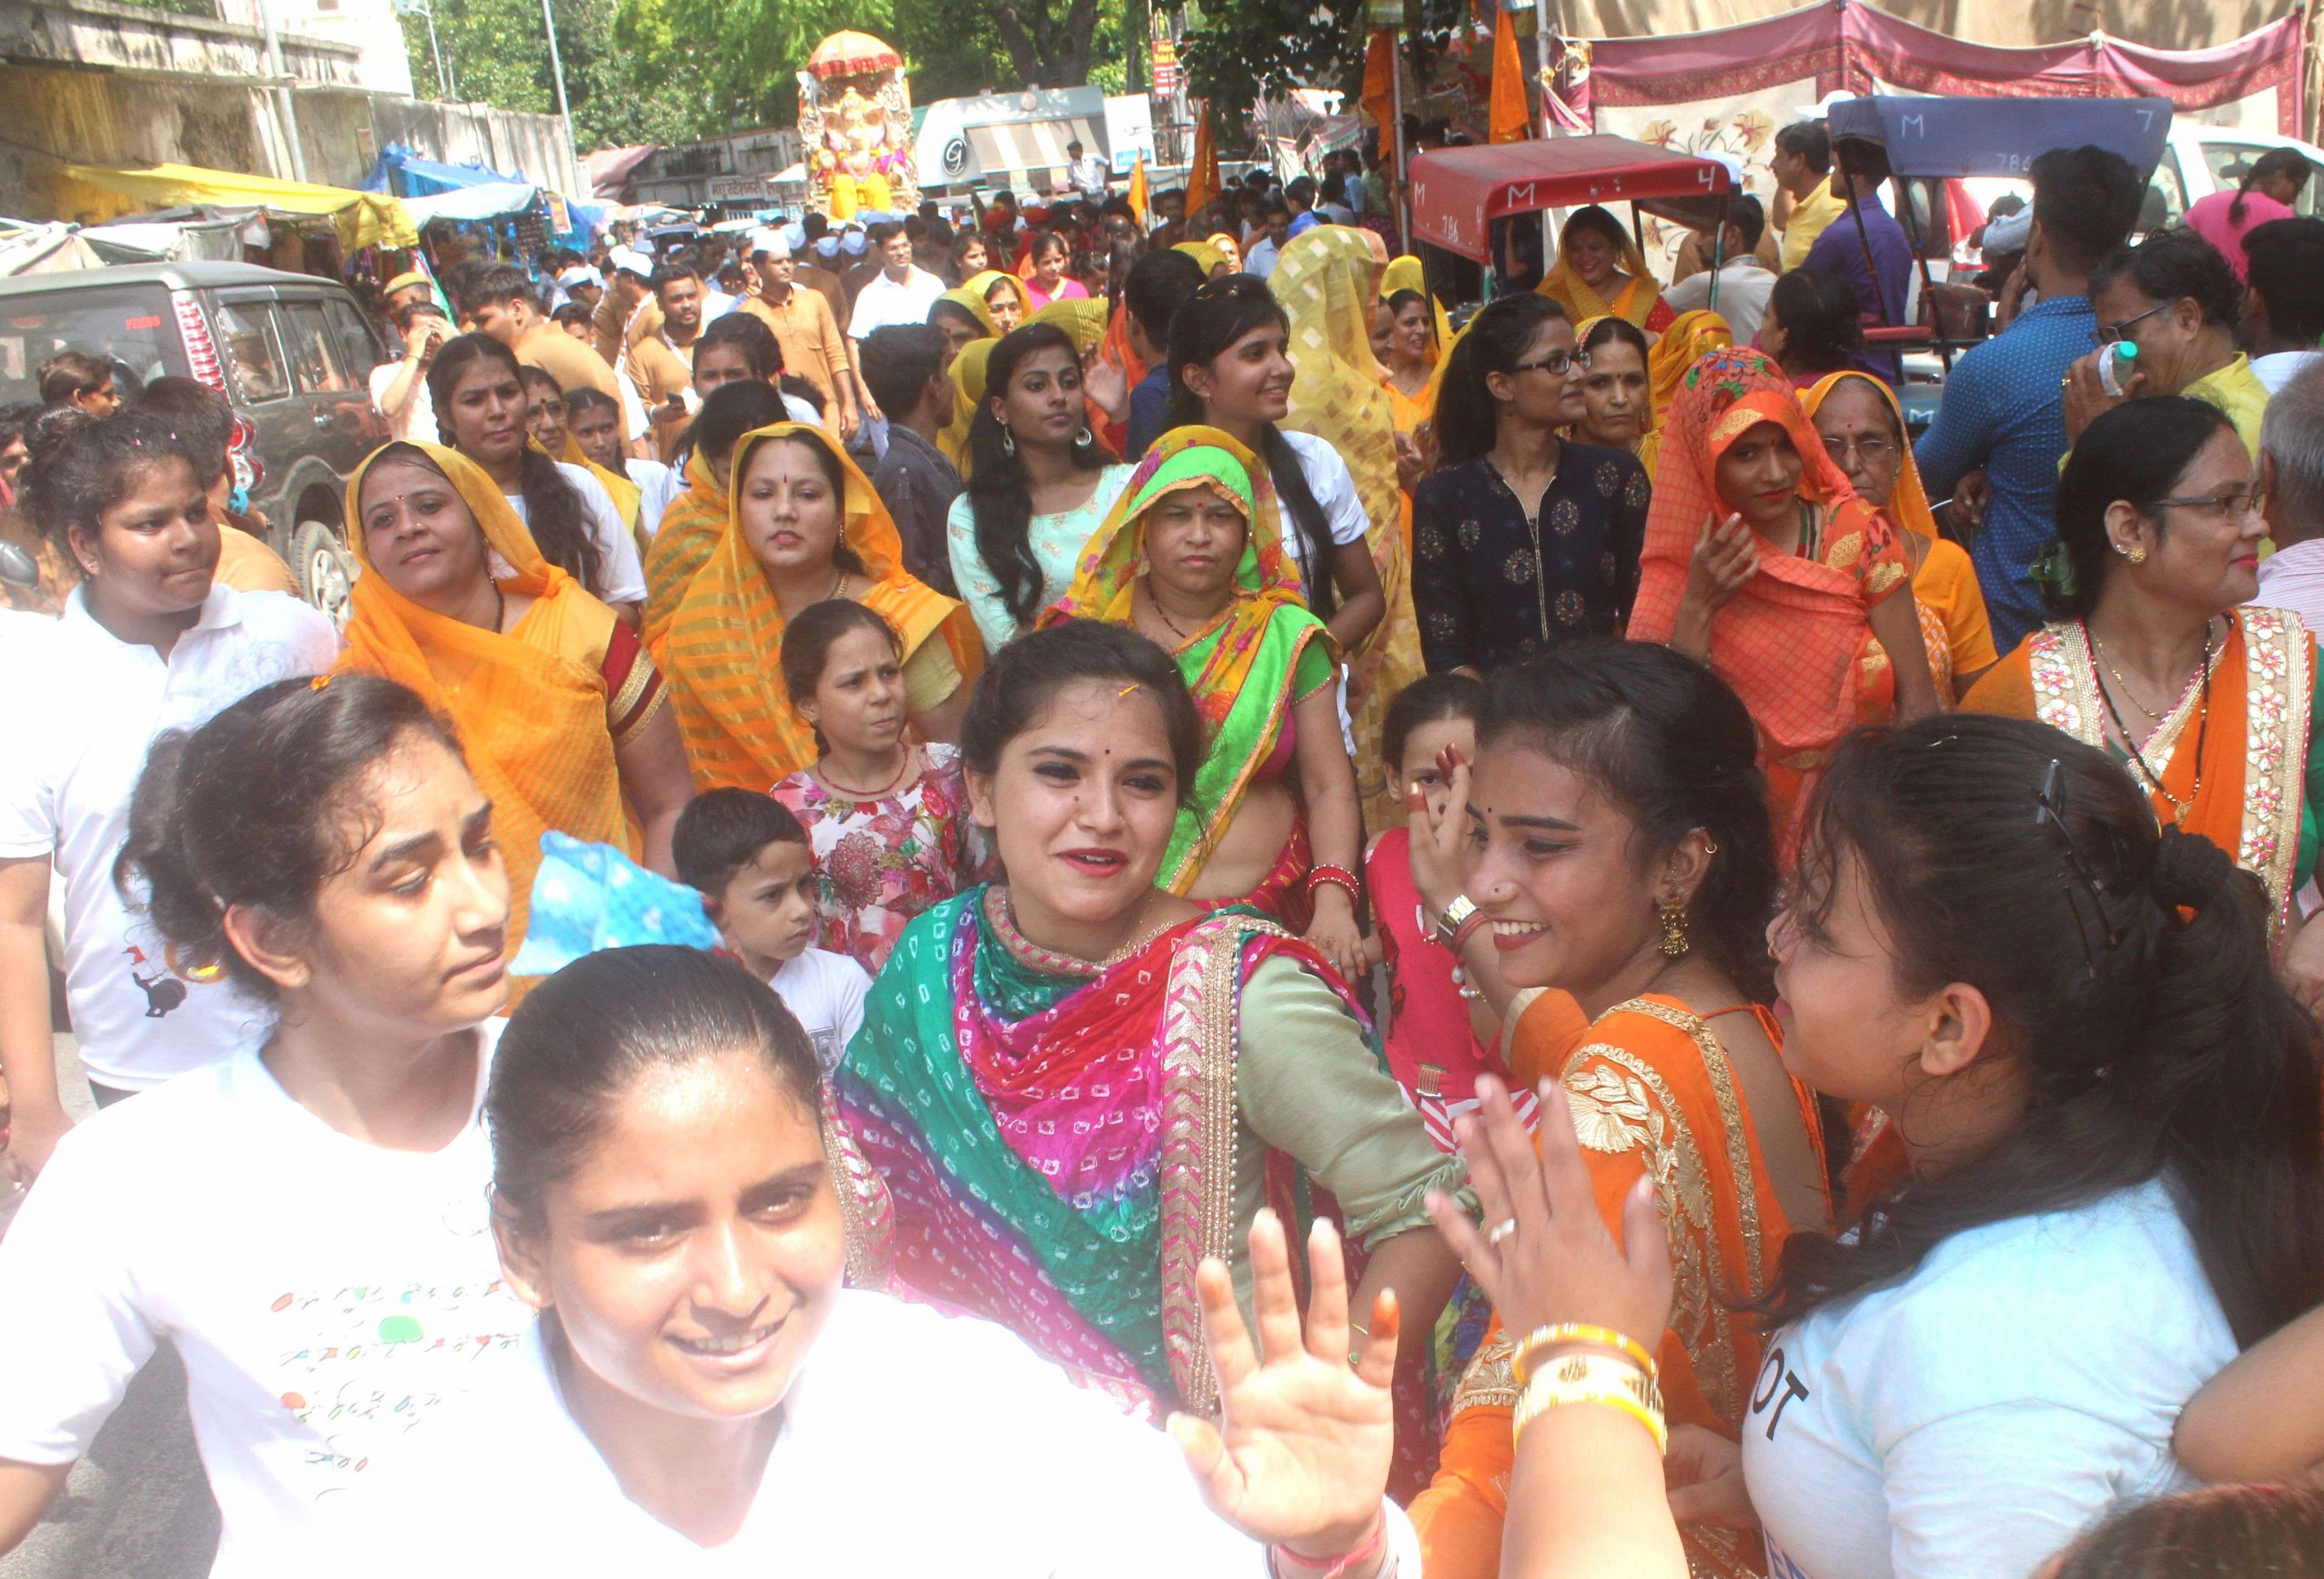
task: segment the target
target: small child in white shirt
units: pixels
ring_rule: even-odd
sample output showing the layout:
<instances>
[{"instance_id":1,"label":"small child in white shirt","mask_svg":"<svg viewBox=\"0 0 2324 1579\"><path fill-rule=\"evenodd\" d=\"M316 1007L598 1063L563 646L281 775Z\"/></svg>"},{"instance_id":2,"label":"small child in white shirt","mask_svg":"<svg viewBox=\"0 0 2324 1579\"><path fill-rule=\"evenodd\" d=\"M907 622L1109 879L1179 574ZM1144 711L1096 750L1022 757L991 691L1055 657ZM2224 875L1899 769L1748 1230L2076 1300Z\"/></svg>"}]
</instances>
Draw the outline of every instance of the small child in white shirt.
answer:
<instances>
[{"instance_id":1,"label":"small child in white shirt","mask_svg":"<svg viewBox=\"0 0 2324 1579\"><path fill-rule=\"evenodd\" d=\"M861 1023L871 977L853 958L813 946L817 923L816 874L807 834L790 810L770 796L727 787L697 795L682 814L673 832L673 855L680 878L700 893L706 914L720 933L724 950L753 974L767 981L804 1028L826 1076L835 1067Z\"/></svg>"}]
</instances>

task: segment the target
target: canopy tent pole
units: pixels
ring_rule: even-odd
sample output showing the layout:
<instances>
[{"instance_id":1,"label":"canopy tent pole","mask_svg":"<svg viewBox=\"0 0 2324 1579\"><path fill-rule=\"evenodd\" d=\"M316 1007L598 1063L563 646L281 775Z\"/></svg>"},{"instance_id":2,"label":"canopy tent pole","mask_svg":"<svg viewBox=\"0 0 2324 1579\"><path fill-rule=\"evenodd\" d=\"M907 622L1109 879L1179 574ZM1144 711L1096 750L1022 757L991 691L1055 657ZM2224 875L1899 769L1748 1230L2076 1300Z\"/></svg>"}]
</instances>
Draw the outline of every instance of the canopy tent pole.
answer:
<instances>
[{"instance_id":1,"label":"canopy tent pole","mask_svg":"<svg viewBox=\"0 0 2324 1579\"><path fill-rule=\"evenodd\" d=\"M1722 193L1720 198L1718 213L1716 217L1711 264L1711 272L1707 295L1707 309L1712 311L1717 311L1720 279L1724 259L1723 244L1731 205L1731 194Z\"/></svg>"}]
</instances>

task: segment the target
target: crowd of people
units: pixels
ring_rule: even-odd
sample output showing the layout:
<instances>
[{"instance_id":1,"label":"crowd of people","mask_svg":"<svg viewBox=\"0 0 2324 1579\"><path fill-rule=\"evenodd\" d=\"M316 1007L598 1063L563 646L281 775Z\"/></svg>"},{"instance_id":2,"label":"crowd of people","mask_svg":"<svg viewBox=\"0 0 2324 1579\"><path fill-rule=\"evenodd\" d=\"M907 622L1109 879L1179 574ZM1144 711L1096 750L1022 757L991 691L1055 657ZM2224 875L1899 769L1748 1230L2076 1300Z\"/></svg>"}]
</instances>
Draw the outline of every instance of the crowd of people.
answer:
<instances>
[{"instance_id":1,"label":"crowd of people","mask_svg":"<svg viewBox=\"0 0 2324 1579\"><path fill-rule=\"evenodd\" d=\"M1903 233L1810 123L1778 134L1775 201L1738 200L1668 289L1605 209L1572 216L1541 278L1453 327L1416 259L1392 257L1376 160L1138 219L1095 179L1074 201L789 227L561 267L549 291L503 265L392 288L407 354L372 380L387 438L346 485L355 578L343 631L304 605L232 495L226 397L189 379L121 392L60 357L57 399L0 427L0 476L42 539L48 608L0 614L0 1065L23 1208L0 1245L0 1552L23 1539L159 1344L174 1344L224 1532L216 1572L709 1572L755 1562L852 1573L1904 1576L2324 1572L2324 1413L2310 1370L2324 1323L2324 926L2310 928L2324 778L2314 637L2324 612L2324 221L2280 213L2310 172L2271 155L2235 199L2135 243L2140 174L2096 147L2043 154L2002 331L1960 359L1929 431L1908 433L1894 356L1862 335L1904 310ZM69 1119L51 1038L67 1016L100 1113ZM549 933L588 940L553 974L524 966Z\"/></svg>"}]
</instances>

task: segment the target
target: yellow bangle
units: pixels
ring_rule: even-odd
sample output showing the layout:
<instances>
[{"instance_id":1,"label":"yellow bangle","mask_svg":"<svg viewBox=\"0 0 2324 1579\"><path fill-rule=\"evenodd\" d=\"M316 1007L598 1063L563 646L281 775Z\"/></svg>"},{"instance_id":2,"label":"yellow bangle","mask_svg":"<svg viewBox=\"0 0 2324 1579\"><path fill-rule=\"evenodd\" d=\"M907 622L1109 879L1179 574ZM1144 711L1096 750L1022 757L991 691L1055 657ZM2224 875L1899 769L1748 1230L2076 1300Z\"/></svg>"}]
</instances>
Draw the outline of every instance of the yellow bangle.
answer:
<instances>
[{"instance_id":1,"label":"yellow bangle","mask_svg":"<svg viewBox=\"0 0 2324 1579\"><path fill-rule=\"evenodd\" d=\"M1667 1433L1663 1399L1655 1380L1628 1361L1609 1356L1575 1353L1564 1357L1553 1368L1537 1375L1526 1388L1513 1418L1513 1449L1533 1420L1553 1409L1571 1404L1598 1404L1627 1414L1642 1425L1655 1440L1658 1454L1667 1453Z\"/></svg>"},{"instance_id":2,"label":"yellow bangle","mask_svg":"<svg viewBox=\"0 0 2324 1579\"><path fill-rule=\"evenodd\" d=\"M1654 1355L1636 1341L1609 1328L1588 1324L1567 1323L1538 1327L1517 1344L1511 1359L1513 1375L1521 1388L1529 1382L1533 1368L1532 1356L1536 1350L1556 1344L1580 1344L1617 1352L1643 1370L1649 1380L1658 1381L1658 1366Z\"/></svg>"}]
</instances>

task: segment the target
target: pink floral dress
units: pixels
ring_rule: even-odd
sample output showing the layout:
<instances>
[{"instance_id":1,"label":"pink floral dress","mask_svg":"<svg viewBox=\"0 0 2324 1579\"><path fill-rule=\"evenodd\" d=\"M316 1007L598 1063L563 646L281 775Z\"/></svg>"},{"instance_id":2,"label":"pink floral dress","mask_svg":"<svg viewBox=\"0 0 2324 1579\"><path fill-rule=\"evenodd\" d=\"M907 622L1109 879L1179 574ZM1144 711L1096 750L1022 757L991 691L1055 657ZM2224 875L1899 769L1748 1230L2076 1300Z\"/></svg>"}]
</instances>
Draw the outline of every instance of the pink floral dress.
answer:
<instances>
[{"instance_id":1,"label":"pink floral dress","mask_svg":"<svg viewBox=\"0 0 2324 1579\"><path fill-rule=\"evenodd\" d=\"M986 878L991 864L985 837L970 817L956 746L933 743L921 748L925 769L916 780L876 800L838 795L802 770L776 785L772 795L794 813L808 834L820 874L818 946L855 958L875 978L908 922L922 911Z\"/></svg>"}]
</instances>

